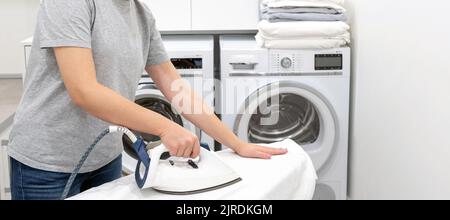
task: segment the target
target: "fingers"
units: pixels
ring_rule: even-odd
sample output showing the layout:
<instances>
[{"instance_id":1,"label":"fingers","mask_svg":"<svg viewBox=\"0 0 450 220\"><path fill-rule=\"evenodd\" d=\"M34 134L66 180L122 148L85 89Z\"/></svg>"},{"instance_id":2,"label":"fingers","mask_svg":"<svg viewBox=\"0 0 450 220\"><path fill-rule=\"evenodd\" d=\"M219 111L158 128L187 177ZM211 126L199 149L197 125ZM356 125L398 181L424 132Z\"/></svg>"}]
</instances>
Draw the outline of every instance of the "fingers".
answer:
<instances>
[{"instance_id":1,"label":"fingers","mask_svg":"<svg viewBox=\"0 0 450 220\"><path fill-rule=\"evenodd\" d=\"M255 150L257 151L253 151L252 155L253 154L251 157L263 159L271 159L272 156L269 154L261 151Z\"/></svg>"},{"instance_id":2,"label":"fingers","mask_svg":"<svg viewBox=\"0 0 450 220\"><path fill-rule=\"evenodd\" d=\"M169 142L171 141L167 142L164 143L167 149L168 149L171 156L176 156L178 153L179 148L178 147L176 143L177 142Z\"/></svg>"},{"instance_id":3,"label":"fingers","mask_svg":"<svg viewBox=\"0 0 450 220\"><path fill-rule=\"evenodd\" d=\"M183 139L185 138L178 140L177 145L177 151L175 155L171 155L173 156L180 157L185 157L185 155L190 155L192 151L192 145L190 140L188 139Z\"/></svg>"},{"instance_id":4,"label":"fingers","mask_svg":"<svg viewBox=\"0 0 450 220\"><path fill-rule=\"evenodd\" d=\"M186 147L182 156L184 158L189 158L191 156L193 149L192 145L190 146L186 146Z\"/></svg>"},{"instance_id":5,"label":"fingers","mask_svg":"<svg viewBox=\"0 0 450 220\"><path fill-rule=\"evenodd\" d=\"M184 151L181 157L188 158L191 156L193 151L194 145L197 141L197 138L194 136L190 136L192 137L186 137L186 138L183 144L184 144L183 149L184 147Z\"/></svg>"},{"instance_id":6,"label":"fingers","mask_svg":"<svg viewBox=\"0 0 450 220\"><path fill-rule=\"evenodd\" d=\"M248 144L247 146L239 149L237 153L242 156L245 157L251 158L266 159L270 159L275 155L282 155L287 153L287 149L278 149L267 147L260 146L252 144Z\"/></svg>"},{"instance_id":7,"label":"fingers","mask_svg":"<svg viewBox=\"0 0 450 220\"><path fill-rule=\"evenodd\" d=\"M184 153L186 149L187 148L183 145L179 145L179 148L178 146L177 151L175 155L171 155L174 156L179 157L183 157Z\"/></svg>"},{"instance_id":8,"label":"fingers","mask_svg":"<svg viewBox=\"0 0 450 220\"><path fill-rule=\"evenodd\" d=\"M241 156L249 158L266 159L271 159L271 155L264 152L260 151L255 148L248 148L250 149L246 149L238 153Z\"/></svg>"},{"instance_id":9,"label":"fingers","mask_svg":"<svg viewBox=\"0 0 450 220\"><path fill-rule=\"evenodd\" d=\"M190 158L190 157L194 158L198 156L200 149L199 151L200 144L198 138L195 136L191 136L193 137L188 137L183 141L178 150L176 155L177 157Z\"/></svg>"},{"instance_id":10,"label":"fingers","mask_svg":"<svg viewBox=\"0 0 450 220\"><path fill-rule=\"evenodd\" d=\"M288 151L285 149L278 149L266 147L261 146L257 146L258 151L261 151L268 154L273 155L282 155L287 153Z\"/></svg>"}]
</instances>

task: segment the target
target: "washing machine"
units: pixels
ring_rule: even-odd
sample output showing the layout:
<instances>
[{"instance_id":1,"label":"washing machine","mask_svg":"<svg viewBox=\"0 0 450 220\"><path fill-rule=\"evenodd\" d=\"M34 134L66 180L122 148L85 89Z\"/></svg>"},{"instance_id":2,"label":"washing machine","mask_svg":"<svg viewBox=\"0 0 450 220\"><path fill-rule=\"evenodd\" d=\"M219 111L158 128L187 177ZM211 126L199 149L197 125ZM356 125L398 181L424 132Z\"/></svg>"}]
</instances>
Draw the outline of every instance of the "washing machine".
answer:
<instances>
[{"instance_id":1,"label":"washing machine","mask_svg":"<svg viewBox=\"0 0 450 220\"><path fill-rule=\"evenodd\" d=\"M326 50L282 50L266 49L258 47L253 36L224 36L220 37L221 57L220 109L223 122L243 140L253 143L269 143L281 141L290 138L297 142L311 156L319 177L314 198L318 200L341 200L346 199L347 189L347 173L349 121L350 81L350 48L346 47Z\"/></svg>"},{"instance_id":2,"label":"washing machine","mask_svg":"<svg viewBox=\"0 0 450 220\"><path fill-rule=\"evenodd\" d=\"M192 35L186 36L172 35L162 37L167 52L178 72L181 76L193 89L197 94L202 96L207 104L214 109L214 37L209 35ZM162 115L187 129L198 136L201 142L207 144L213 148L215 140L180 115L177 111L165 97L147 73L145 73L139 83L135 99L136 103L146 108L156 112ZM123 161L123 171L125 175L134 173L137 163L134 156L129 139L125 137L123 139L124 146ZM143 137L147 143L156 143L161 139L157 136L135 132Z\"/></svg>"}]
</instances>

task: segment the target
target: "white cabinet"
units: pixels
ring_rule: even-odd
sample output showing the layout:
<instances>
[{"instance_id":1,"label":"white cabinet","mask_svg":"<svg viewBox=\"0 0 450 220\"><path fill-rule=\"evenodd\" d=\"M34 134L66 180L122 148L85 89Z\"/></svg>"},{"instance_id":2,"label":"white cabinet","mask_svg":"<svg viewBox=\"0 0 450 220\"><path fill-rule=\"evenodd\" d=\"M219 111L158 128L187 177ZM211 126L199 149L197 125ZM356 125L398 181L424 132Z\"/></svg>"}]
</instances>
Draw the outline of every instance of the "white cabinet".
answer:
<instances>
[{"instance_id":1,"label":"white cabinet","mask_svg":"<svg viewBox=\"0 0 450 220\"><path fill-rule=\"evenodd\" d=\"M0 175L0 200L7 200L11 199L10 183L9 176L9 158L7 154L7 141L5 140L1 140L0 147L1 147L0 152L0 168L1 166Z\"/></svg>"},{"instance_id":2,"label":"white cabinet","mask_svg":"<svg viewBox=\"0 0 450 220\"><path fill-rule=\"evenodd\" d=\"M4 122L0 122L0 200L7 200L11 199L10 183L9 176L10 175L9 170L9 157L7 153L7 149L9 133L11 128L10 124L12 124L12 117L10 117ZM6 123L9 126L5 126Z\"/></svg>"},{"instance_id":3,"label":"white cabinet","mask_svg":"<svg viewBox=\"0 0 450 220\"><path fill-rule=\"evenodd\" d=\"M161 31L186 31L191 30L191 0L143 0L148 6L151 10L156 19L157 28Z\"/></svg>"},{"instance_id":4,"label":"white cabinet","mask_svg":"<svg viewBox=\"0 0 450 220\"><path fill-rule=\"evenodd\" d=\"M28 61L31 53L32 44L33 40L33 37L31 37L26 39L21 42L23 46L24 50L25 64L24 62L25 70L22 75L22 80L24 84L25 81L25 77L26 77Z\"/></svg>"},{"instance_id":5,"label":"white cabinet","mask_svg":"<svg viewBox=\"0 0 450 220\"><path fill-rule=\"evenodd\" d=\"M259 19L259 4L260 0L143 0L151 10L155 17L160 31L211 31L256 30Z\"/></svg>"},{"instance_id":6,"label":"white cabinet","mask_svg":"<svg viewBox=\"0 0 450 220\"><path fill-rule=\"evenodd\" d=\"M192 29L195 30L254 30L257 28L257 24L259 20L259 0L192 0Z\"/></svg>"}]
</instances>

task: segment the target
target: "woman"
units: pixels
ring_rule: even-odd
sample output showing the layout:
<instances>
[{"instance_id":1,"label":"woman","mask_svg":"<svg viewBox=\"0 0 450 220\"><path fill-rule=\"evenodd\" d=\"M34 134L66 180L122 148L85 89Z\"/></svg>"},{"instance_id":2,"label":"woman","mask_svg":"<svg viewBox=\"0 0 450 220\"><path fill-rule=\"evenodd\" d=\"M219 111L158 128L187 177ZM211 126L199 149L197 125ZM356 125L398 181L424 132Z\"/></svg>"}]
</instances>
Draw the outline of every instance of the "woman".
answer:
<instances>
[{"instance_id":1,"label":"woman","mask_svg":"<svg viewBox=\"0 0 450 220\"><path fill-rule=\"evenodd\" d=\"M137 105L133 101L137 83L145 69L169 101L181 94L171 90L171 85L180 79L165 50L150 10L137 0L115 0L107 1L85 0L42 0L25 87L25 92L15 118L15 123L10 139L9 154L11 158L11 186L13 199L59 199L70 173L86 149L99 133L111 124L121 125L137 131L159 136L172 155L183 157L196 157L199 153L199 140L194 134L160 115ZM119 178L121 174L121 134L106 136L97 147L83 167L70 192L70 196ZM284 154L285 150L271 149L242 142L229 130L222 123L204 103L189 88L183 90L183 97L190 97L181 108L190 109L201 106L203 113L196 114L184 112L183 116L195 124L224 145L228 146L241 156L268 159L273 155Z\"/></svg>"}]
</instances>

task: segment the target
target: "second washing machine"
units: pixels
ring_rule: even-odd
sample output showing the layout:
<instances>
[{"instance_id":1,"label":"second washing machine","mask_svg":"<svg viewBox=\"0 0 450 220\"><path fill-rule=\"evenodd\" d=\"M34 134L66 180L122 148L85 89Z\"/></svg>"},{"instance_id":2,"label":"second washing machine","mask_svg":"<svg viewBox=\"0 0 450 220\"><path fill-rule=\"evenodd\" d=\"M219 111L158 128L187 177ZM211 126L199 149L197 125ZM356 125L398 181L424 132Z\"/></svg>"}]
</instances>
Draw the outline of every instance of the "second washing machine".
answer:
<instances>
[{"instance_id":1,"label":"second washing machine","mask_svg":"<svg viewBox=\"0 0 450 220\"><path fill-rule=\"evenodd\" d=\"M319 177L318 184L316 188L315 199L346 199L347 189L347 171L350 93L350 48L346 47L324 50L278 50L266 49L258 47L253 36L222 36L220 40L221 52L221 83L219 107L223 122L239 136L242 140L254 143L271 143L291 139L303 147L312 159Z\"/></svg>"}]
</instances>

